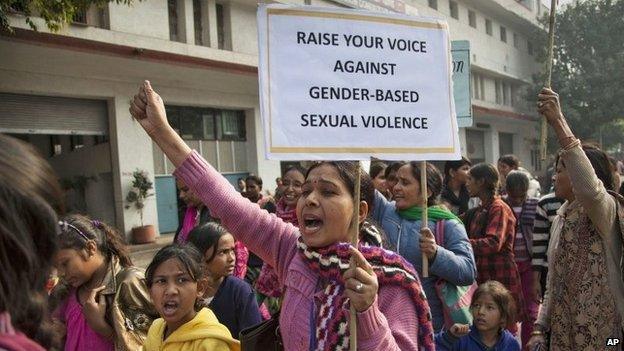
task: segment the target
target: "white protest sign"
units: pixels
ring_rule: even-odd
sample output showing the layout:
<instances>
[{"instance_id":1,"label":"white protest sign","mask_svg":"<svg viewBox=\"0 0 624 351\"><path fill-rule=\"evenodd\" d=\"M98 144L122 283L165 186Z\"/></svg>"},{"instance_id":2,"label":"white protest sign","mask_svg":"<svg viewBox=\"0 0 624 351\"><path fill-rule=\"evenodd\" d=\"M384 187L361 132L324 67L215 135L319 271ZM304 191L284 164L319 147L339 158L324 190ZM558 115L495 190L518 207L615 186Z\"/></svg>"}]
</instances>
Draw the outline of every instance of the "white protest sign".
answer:
<instances>
[{"instance_id":1,"label":"white protest sign","mask_svg":"<svg viewBox=\"0 0 624 351\"><path fill-rule=\"evenodd\" d=\"M264 127L267 158L281 160L368 160L370 156L388 160L448 160L461 158L452 91L450 44L447 24L444 20L395 14L383 14L347 9L296 7L280 5L261 6L258 13L260 63L259 64L260 104Z\"/></svg>"}]
</instances>

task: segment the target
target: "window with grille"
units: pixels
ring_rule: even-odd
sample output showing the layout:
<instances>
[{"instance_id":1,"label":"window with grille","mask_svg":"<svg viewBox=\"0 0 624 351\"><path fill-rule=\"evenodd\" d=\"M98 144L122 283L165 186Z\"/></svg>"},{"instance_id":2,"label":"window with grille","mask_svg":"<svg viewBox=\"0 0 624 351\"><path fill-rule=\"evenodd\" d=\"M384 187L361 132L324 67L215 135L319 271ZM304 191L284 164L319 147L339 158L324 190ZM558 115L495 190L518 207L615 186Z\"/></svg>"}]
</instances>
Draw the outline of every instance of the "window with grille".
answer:
<instances>
[{"instance_id":1,"label":"window with grille","mask_svg":"<svg viewBox=\"0 0 624 351\"><path fill-rule=\"evenodd\" d=\"M468 13L469 25L474 28L478 28L477 27L476 13L474 11L470 10L468 10Z\"/></svg>"},{"instance_id":2,"label":"window with grille","mask_svg":"<svg viewBox=\"0 0 624 351\"><path fill-rule=\"evenodd\" d=\"M193 9L194 25L194 29L195 45L204 45L203 36L202 16L201 9L201 0L193 0Z\"/></svg>"},{"instance_id":3,"label":"window with grille","mask_svg":"<svg viewBox=\"0 0 624 351\"><path fill-rule=\"evenodd\" d=\"M220 122L219 135L219 140L245 140L245 117L243 111L231 110L220 110L218 114Z\"/></svg>"},{"instance_id":4,"label":"window with grille","mask_svg":"<svg viewBox=\"0 0 624 351\"><path fill-rule=\"evenodd\" d=\"M226 44L225 11L223 4L216 4L217 29L218 49L227 49Z\"/></svg>"},{"instance_id":5,"label":"window with grille","mask_svg":"<svg viewBox=\"0 0 624 351\"><path fill-rule=\"evenodd\" d=\"M512 154L514 153L513 144L513 134L511 133L506 133L500 132L499 135L499 155L503 155Z\"/></svg>"},{"instance_id":6,"label":"window with grille","mask_svg":"<svg viewBox=\"0 0 624 351\"><path fill-rule=\"evenodd\" d=\"M459 19L459 13L458 6L457 2L453 1L450 1L449 4L450 13L451 17L456 18L454 19Z\"/></svg>"},{"instance_id":7,"label":"window with grille","mask_svg":"<svg viewBox=\"0 0 624 351\"><path fill-rule=\"evenodd\" d=\"M178 22L178 0L168 0L168 10L169 28L170 40L175 41L180 41L179 35Z\"/></svg>"},{"instance_id":8,"label":"window with grille","mask_svg":"<svg viewBox=\"0 0 624 351\"><path fill-rule=\"evenodd\" d=\"M485 23L486 33L487 34L491 36L493 35L492 26L492 21L488 19L485 19Z\"/></svg>"},{"instance_id":9,"label":"window with grille","mask_svg":"<svg viewBox=\"0 0 624 351\"><path fill-rule=\"evenodd\" d=\"M245 114L243 110L231 110L167 105L166 108L167 116L170 124L183 139L188 140L221 140L246 141Z\"/></svg>"}]
</instances>

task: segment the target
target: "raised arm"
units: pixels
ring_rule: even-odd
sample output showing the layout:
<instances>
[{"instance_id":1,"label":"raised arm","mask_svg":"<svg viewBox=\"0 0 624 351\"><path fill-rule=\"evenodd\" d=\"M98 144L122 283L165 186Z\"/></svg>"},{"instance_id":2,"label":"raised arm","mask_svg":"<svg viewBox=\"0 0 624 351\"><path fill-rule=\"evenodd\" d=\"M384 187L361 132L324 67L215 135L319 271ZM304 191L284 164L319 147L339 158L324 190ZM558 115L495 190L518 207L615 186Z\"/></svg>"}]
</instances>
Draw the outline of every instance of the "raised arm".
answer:
<instances>
[{"instance_id":1,"label":"raised arm","mask_svg":"<svg viewBox=\"0 0 624 351\"><path fill-rule=\"evenodd\" d=\"M212 215L220 218L224 227L247 246L254 253L277 269L278 275L283 276L288 262L296 250L295 245L297 236L295 227L266 212L240 195L225 178L210 165L198 154L192 151L168 123L162 98L152 88L147 80L134 97L130 110L131 114L140 124L177 168L173 175L181 178L209 209Z\"/></svg>"},{"instance_id":2,"label":"raised arm","mask_svg":"<svg viewBox=\"0 0 624 351\"><path fill-rule=\"evenodd\" d=\"M578 139L573 134L564 116L561 111L558 94L544 87L538 96L538 110L553 128L557 136L559 144L563 150L561 156L570 179L575 197L582 205L592 222L603 236L612 232L616 223L616 206L615 199L607 193L606 186L612 185L602 183L598 178Z\"/></svg>"}]
</instances>

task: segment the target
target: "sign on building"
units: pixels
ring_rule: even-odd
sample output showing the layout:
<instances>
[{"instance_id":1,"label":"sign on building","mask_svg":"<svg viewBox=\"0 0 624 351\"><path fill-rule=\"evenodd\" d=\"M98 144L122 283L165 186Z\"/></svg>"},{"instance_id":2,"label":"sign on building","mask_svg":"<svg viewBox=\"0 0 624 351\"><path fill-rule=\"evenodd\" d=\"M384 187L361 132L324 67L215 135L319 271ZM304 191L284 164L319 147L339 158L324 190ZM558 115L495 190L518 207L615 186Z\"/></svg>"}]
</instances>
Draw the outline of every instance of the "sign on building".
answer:
<instances>
[{"instance_id":1,"label":"sign on building","mask_svg":"<svg viewBox=\"0 0 624 351\"><path fill-rule=\"evenodd\" d=\"M413 17L400 14L383 14L347 9L296 7L270 5L260 7L258 14L260 57L259 65L261 109L264 127L267 158L280 160L317 159L367 160L371 156L383 159L438 160L459 159L460 150L451 79L452 65L448 26L445 20L423 17Z\"/></svg>"},{"instance_id":2,"label":"sign on building","mask_svg":"<svg viewBox=\"0 0 624 351\"><path fill-rule=\"evenodd\" d=\"M453 63L453 91L458 127L471 127L473 123L470 87L471 78L470 71L470 42L465 40L451 42L451 48Z\"/></svg>"}]
</instances>

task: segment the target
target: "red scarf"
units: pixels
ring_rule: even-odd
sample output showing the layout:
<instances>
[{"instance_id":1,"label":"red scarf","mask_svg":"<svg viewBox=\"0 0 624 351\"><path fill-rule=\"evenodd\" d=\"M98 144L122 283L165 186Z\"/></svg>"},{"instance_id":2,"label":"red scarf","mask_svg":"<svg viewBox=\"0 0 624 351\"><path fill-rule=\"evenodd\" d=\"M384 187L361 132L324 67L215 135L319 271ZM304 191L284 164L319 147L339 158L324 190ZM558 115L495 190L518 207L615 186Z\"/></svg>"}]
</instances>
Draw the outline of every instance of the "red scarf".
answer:
<instances>
[{"instance_id":1,"label":"red scarf","mask_svg":"<svg viewBox=\"0 0 624 351\"><path fill-rule=\"evenodd\" d=\"M317 345L316 350L349 350L349 301L344 295L344 283L341 275L348 269L350 254L349 249L350 245L346 243L338 243L322 249L310 249L305 245L300 237L298 243L299 253L304 259L310 269L329 282L323 292L326 297L320 300L325 302L320 306L315 329ZM388 251L376 246L368 246L360 241L359 250L372 266L377 276L380 288L384 286L393 285L399 286L407 290L416 308L416 314L418 321L418 344L420 350L435 351L430 309L418 277L413 267L400 256L392 251Z\"/></svg>"}]
</instances>

